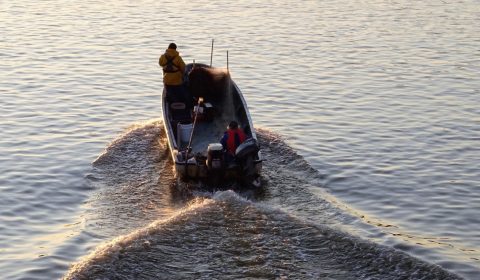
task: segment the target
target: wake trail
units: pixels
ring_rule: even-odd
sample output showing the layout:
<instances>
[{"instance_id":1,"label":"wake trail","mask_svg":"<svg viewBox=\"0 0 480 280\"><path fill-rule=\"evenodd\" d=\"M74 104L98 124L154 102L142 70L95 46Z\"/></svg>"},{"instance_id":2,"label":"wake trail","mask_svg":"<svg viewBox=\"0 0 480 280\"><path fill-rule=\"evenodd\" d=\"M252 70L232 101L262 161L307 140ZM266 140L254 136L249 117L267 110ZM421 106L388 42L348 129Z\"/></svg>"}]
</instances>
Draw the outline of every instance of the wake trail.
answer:
<instances>
[{"instance_id":1,"label":"wake trail","mask_svg":"<svg viewBox=\"0 0 480 280\"><path fill-rule=\"evenodd\" d=\"M177 182L161 122L155 121L133 126L111 143L95 161L89 179L98 190L88 203L86 214L88 220L85 231L102 238L106 242L71 267L64 279L210 279L214 278L231 279L245 278L336 279L457 279L457 277L434 265L428 264L399 251L360 239L340 230L336 226L348 217L325 196L311 195L312 188L318 189L324 176L312 167L277 135L265 129L258 130L259 141L265 158L263 177L266 192L260 197L249 197L232 191L204 192L192 197L179 196L176 190Z\"/></svg>"}]
</instances>

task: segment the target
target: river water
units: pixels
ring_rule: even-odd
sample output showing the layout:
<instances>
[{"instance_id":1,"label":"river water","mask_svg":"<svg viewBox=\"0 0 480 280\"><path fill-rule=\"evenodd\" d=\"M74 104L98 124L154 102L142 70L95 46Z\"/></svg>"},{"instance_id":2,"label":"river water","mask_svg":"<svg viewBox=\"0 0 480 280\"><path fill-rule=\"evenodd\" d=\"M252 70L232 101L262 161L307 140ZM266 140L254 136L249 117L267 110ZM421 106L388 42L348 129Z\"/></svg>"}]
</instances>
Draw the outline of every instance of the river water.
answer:
<instances>
[{"instance_id":1,"label":"river water","mask_svg":"<svg viewBox=\"0 0 480 280\"><path fill-rule=\"evenodd\" d=\"M455 1L221 1L41 1L0 1L0 268L1 279L244 279L476 279L480 273L480 75L480 4L477 0ZM175 191L175 182L160 116L161 72L156 62L170 41L175 41L185 61L210 62L210 40L215 37L214 66L225 67L227 49L232 76L245 95L266 158L263 175L264 193L214 192L184 198Z\"/></svg>"}]
</instances>

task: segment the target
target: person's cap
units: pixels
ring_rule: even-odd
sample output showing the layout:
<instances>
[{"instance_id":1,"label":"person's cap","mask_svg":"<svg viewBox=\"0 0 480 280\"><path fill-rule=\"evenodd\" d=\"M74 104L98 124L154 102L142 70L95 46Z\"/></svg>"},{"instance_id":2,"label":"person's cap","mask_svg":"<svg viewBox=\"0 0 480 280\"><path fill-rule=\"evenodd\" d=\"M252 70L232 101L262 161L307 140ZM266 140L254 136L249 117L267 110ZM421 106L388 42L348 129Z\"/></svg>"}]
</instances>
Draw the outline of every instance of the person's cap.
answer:
<instances>
[{"instance_id":1,"label":"person's cap","mask_svg":"<svg viewBox=\"0 0 480 280\"><path fill-rule=\"evenodd\" d=\"M234 129L238 128L238 123L235 121L231 121L229 125L228 126L229 129Z\"/></svg>"},{"instance_id":2,"label":"person's cap","mask_svg":"<svg viewBox=\"0 0 480 280\"><path fill-rule=\"evenodd\" d=\"M177 45L174 43L170 43L168 47L170 49L177 49Z\"/></svg>"}]
</instances>

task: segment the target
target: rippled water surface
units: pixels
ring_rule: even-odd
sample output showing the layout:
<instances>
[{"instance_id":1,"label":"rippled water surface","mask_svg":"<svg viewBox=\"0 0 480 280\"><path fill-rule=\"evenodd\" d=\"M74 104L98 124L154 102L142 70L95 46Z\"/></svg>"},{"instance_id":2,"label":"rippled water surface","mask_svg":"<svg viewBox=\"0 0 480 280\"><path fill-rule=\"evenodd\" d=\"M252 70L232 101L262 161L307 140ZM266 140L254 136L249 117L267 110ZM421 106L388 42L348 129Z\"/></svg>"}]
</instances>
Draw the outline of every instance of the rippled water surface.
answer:
<instances>
[{"instance_id":1,"label":"rippled water surface","mask_svg":"<svg viewBox=\"0 0 480 280\"><path fill-rule=\"evenodd\" d=\"M480 273L480 75L480 2L475 0L459 1L244 1L179 1L8 1L0 1L0 260L1 279L95 278L140 279L228 278L349 279L476 279ZM187 199L177 192L160 117L161 72L156 62L168 43L175 40L185 60L209 63L211 38L216 38L213 64L224 68L228 49L231 75L243 92L259 134L265 158L264 193L203 192Z\"/></svg>"}]
</instances>

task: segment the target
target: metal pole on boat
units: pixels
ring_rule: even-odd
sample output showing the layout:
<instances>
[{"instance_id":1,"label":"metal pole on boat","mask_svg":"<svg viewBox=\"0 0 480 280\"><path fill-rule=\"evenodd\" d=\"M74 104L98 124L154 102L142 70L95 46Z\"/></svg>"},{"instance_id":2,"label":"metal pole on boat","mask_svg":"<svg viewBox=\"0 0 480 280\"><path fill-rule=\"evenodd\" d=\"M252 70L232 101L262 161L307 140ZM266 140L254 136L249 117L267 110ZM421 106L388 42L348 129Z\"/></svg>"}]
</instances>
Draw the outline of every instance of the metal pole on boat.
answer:
<instances>
[{"instance_id":1,"label":"metal pole on boat","mask_svg":"<svg viewBox=\"0 0 480 280\"><path fill-rule=\"evenodd\" d=\"M229 75L229 53L227 49L227 72Z\"/></svg>"},{"instance_id":2,"label":"metal pole on boat","mask_svg":"<svg viewBox=\"0 0 480 280\"><path fill-rule=\"evenodd\" d=\"M213 55L214 40L215 39L212 39L211 52L211 53L210 67L212 67Z\"/></svg>"},{"instance_id":3,"label":"metal pole on boat","mask_svg":"<svg viewBox=\"0 0 480 280\"><path fill-rule=\"evenodd\" d=\"M196 111L194 107L195 118L194 116L194 122L192 128L192 129L189 141L186 152L186 158L188 157L189 150L191 149L192 139L193 141L193 136L197 120L198 113L200 109L200 106L203 102L203 97L199 97L199 98ZM185 163L187 160L187 159L185 159Z\"/></svg>"}]
</instances>

